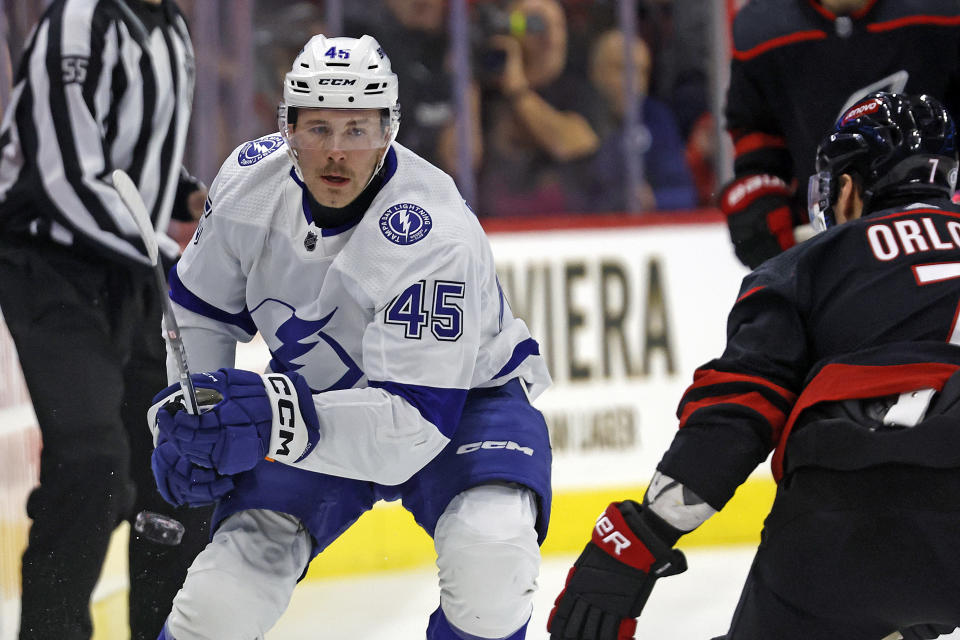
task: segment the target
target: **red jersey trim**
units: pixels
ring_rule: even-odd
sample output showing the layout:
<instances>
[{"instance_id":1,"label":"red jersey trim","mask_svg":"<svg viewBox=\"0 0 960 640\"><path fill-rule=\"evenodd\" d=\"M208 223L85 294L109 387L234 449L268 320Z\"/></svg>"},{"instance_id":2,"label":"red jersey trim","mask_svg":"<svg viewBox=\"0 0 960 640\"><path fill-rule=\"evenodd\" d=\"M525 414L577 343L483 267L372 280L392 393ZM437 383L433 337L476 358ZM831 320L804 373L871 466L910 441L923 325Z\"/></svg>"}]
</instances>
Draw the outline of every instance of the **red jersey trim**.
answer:
<instances>
[{"instance_id":1,"label":"red jersey trim","mask_svg":"<svg viewBox=\"0 0 960 640\"><path fill-rule=\"evenodd\" d=\"M739 156L762 149L771 148L786 148L786 139L782 136L773 135L758 132L754 132L743 136L736 140L734 148L735 156Z\"/></svg>"},{"instance_id":2,"label":"red jersey trim","mask_svg":"<svg viewBox=\"0 0 960 640\"><path fill-rule=\"evenodd\" d=\"M777 483L782 479L785 447L797 418L804 410L820 402L877 397L914 389L933 388L940 391L946 381L960 366L946 363L918 363L914 364L879 366L836 364L826 365L806 387L798 399L776 445L771 463L773 475Z\"/></svg>"},{"instance_id":3,"label":"red jersey trim","mask_svg":"<svg viewBox=\"0 0 960 640\"><path fill-rule=\"evenodd\" d=\"M732 373L709 369L697 369L694 374L694 381L686 391L712 385L736 382L746 382L769 388L791 403L796 399L796 394L789 390L773 383L762 377L745 374ZM751 290L750 293L756 290Z\"/></svg>"},{"instance_id":4,"label":"red jersey trim","mask_svg":"<svg viewBox=\"0 0 960 640\"><path fill-rule=\"evenodd\" d=\"M762 285L753 288L747 291L739 297L737 298L736 302L740 302L755 293L765 288L767 285Z\"/></svg>"},{"instance_id":5,"label":"red jersey trim","mask_svg":"<svg viewBox=\"0 0 960 640\"><path fill-rule=\"evenodd\" d=\"M788 415L757 390L739 393L708 397L698 401L685 403L679 416L680 428L684 427L692 414L701 408L723 404L736 404L750 409L765 417L771 428L772 442L777 443ZM692 390L719 384L743 382L760 386L775 392L788 403L792 404L796 398L796 394L761 377L744 374L731 373L714 370L697 370L694 375L694 380L685 394Z\"/></svg>"},{"instance_id":6,"label":"red jersey trim","mask_svg":"<svg viewBox=\"0 0 960 640\"><path fill-rule=\"evenodd\" d=\"M867 26L868 31L874 33L883 32L905 27L921 25L946 26L955 26L960 25L960 16L947 16L917 15L915 16L909 16L888 21L869 24Z\"/></svg>"},{"instance_id":7,"label":"red jersey trim","mask_svg":"<svg viewBox=\"0 0 960 640\"><path fill-rule=\"evenodd\" d=\"M837 15L824 7L818 2L815 0L808 0L809 4L819 13L825 18L832 21L836 19ZM849 15L853 18L860 18L870 11L876 2L876 0L871 0L863 7Z\"/></svg>"},{"instance_id":8,"label":"red jersey trim","mask_svg":"<svg viewBox=\"0 0 960 640\"><path fill-rule=\"evenodd\" d=\"M733 53L733 58L739 61L744 61L749 60L773 49L804 41L825 39L828 37L826 32L822 30L810 30L806 31L802 31L774 38L745 51L735 50Z\"/></svg>"},{"instance_id":9,"label":"red jersey trim","mask_svg":"<svg viewBox=\"0 0 960 640\"><path fill-rule=\"evenodd\" d=\"M881 216L867 216L871 221L876 220L884 220L897 217L913 215L920 213L932 214L948 216L949 217L960 218L960 213L943 209L931 208L919 208L915 209L911 209L898 211Z\"/></svg>"},{"instance_id":10,"label":"red jersey trim","mask_svg":"<svg viewBox=\"0 0 960 640\"><path fill-rule=\"evenodd\" d=\"M787 414L772 403L757 390L745 393L733 394L706 398L700 401L687 403L681 415L679 428L685 428L688 418L701 408L729 404L738 405L752 410L760 414L770 425L772 442L778 442L787 419Z\"/></svg>"}]
</instances>

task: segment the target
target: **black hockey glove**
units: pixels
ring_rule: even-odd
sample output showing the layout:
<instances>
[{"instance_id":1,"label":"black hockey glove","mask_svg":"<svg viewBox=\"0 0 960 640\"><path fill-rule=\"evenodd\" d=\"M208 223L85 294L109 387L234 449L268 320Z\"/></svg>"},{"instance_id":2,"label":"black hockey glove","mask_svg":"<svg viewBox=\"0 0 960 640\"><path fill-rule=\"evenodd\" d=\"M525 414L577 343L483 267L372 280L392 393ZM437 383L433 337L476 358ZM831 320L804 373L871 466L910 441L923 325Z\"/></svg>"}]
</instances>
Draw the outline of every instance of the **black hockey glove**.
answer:
<instances>
[{"instance_id":1,"label":"black hockey glove","mask_svg":"<svg viewBox=\"0 0 960 640\"><path fill-rule=\"evenodd\" d=\"M903 640L933 640L947 634L949 634L957 628L956 625L932 624L916 625L900 630Z\"/></svg>"},{"instance_id":2,"label":"black hockey glove","mask_svg":"<svg viewBox=\"0 0 960 640\"><path fill-rule=\"evenodd\" d=\"M720 196L720 206L726 218L736 255L742 263L752 269L757 267L765 260L778 254L794 245L792 204L793 190L779 177L767 174L757 174L740 177L727 184Z\"/></svg>"},{"instance_id":3,"label":"black hockey glove","mask_svg":"<svg viewBox=\"0 0 960 640\"><path fill-rule=\"evenodd\" d=\"M175 194L171 216L175 220L183 222L193 222L195 218L193 213L190 209L188 204L190 195L199 190L207 190L206 185L202 181L188 173L185 168L181 168L181 173L178 182L177 190Z\"/></svg>"},{"instance_id":4,"label":"black hockey glove","mask_svg":"<svg viewBox=\"0 0 960 640\"><path fill-rule=\"evenodd\" d=\"M636 618L641 613L657 578L683 573L687 567L684 555L654 531L673 529L651 512L633 501L610 504L595 525L592 537L568 574L566 585L556 600L547 625L551 640L630 640L636 629Z\"/></svg>"}]
</instances>

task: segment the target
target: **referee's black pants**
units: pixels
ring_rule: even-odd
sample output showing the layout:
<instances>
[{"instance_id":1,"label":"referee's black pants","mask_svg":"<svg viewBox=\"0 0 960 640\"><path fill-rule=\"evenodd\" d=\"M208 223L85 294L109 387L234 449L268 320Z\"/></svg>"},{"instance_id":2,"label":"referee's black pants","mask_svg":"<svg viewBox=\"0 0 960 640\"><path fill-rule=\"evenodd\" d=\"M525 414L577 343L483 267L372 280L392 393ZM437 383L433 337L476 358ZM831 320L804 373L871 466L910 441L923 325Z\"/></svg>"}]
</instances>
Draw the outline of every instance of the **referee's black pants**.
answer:
<instances>
[{"instance_id":1,"label":"referee's black pants","mask_svg":"<svg viewBox=\"0 0 960 640\"><path fill-rule=\"evenodd\" d=\"M780 484L773 507L764 524L761 542L725 640L879 640L899 629L920 624L960 625L960 469L938 469L889 464L856 471L839 471L807 467L793 472Z\"/></svg>"},{"instance_id":2,"label":"referee's black pants","mask_svg":"<svg viewBox=\"0 0 960 640\"><path fill-rule=\"evenodd\" d=\"M21 640L82 640L91 637L90 597L99 575L114 527L145 509L174 516L187 527L183 541L178 547L166 547L140 538L130 529L130 623L133 640L155 640L192 560L207 542L210 509L175 509L165 503L157 492L150 465L152 442L145 416L153 395L166 386L165 350L160 327L161 314L151 270L131 268L104 260L84 258L54 244L0 242L0 308L13 337L43 438L39 483L27 501L27 515L32 519L27 548L22 559Z\"/></svg>"}]
</instances>

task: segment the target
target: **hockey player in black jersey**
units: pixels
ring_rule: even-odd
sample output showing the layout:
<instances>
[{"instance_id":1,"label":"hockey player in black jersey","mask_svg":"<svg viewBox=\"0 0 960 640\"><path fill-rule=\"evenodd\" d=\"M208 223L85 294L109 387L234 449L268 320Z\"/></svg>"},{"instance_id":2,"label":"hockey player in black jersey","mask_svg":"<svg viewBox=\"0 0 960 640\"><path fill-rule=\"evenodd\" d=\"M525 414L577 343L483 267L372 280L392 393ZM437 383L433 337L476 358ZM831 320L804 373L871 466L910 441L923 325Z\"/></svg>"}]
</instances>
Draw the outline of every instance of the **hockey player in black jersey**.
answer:
<instances>
[{"instance_id":1,"label":"hockey player in black jersey","mask_svg":"<svg viewBox=\"0 0 960 640\"><path fill-rule=\"evenodd\" d=\"M811 220L826 231L764 263L746 277L729 316L725 353L698 369L677 410L681 428L659 464L642 504L630 500L611 504L597 522L591 540L571 571L548 624L552 639L622 640L630 637L656 578L683 572L686 560L673 544L725 505L736 489L771 451L777 494L726 640L880 640L898 628L906 638L933 638L960 625L960 362L960 210L949 202L956 185L958 162L955 126L942 104L930 97L880 93L852 105L820 145L810 186Z\"/></svg>"},{"instance_id":2,"label":"hockey player in black jersey","mask_svg":"<svg viewBox=\"0 0 960 640\"><path fill-rule=\"evenodd\" d=\"M806 222L804 182L811 173L818 138L850 106L871 93L881 91L931 95L941 100L955 118L960 108L960 0L752 0L737 13L733 26L733 47L725 119L734 143L734 179L720 192L720 207L726 215L736 255L751 268L794 244L794 228Z\"/></svg>"}]
</instances>

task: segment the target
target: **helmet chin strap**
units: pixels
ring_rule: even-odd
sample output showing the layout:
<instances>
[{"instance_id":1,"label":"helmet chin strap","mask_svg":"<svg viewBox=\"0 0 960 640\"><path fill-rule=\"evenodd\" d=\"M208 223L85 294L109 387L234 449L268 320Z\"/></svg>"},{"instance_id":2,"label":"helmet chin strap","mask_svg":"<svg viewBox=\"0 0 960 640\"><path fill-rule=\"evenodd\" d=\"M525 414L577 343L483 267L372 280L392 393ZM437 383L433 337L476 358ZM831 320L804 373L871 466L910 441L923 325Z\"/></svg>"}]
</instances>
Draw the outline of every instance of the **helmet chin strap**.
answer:
<instances>
[{"instance_id":1,"label":"helmet chin strap","mask_svg":"<svg viewBox=\"0 0 960 640\"><path fill-rule=\"evenodd\" d=\"M292 162L297 176L301 182L305 183L304 177L301 168L297 152L291 148L288 142L287 147L287 154Z\"/></svg>"},{"instance_id":2,"label":"helmet chin strap","mask_svg":"<svg viewBox=\"0 0 960 640\"><path fill-rule=\"evenodd\" d=\"M391 135L384 148L376 165L367 182L364 186L364 190L371 183L373 179L381 170L384 164L386 156L397 135L395 130Z\"/></svg>"}]
</instances>

